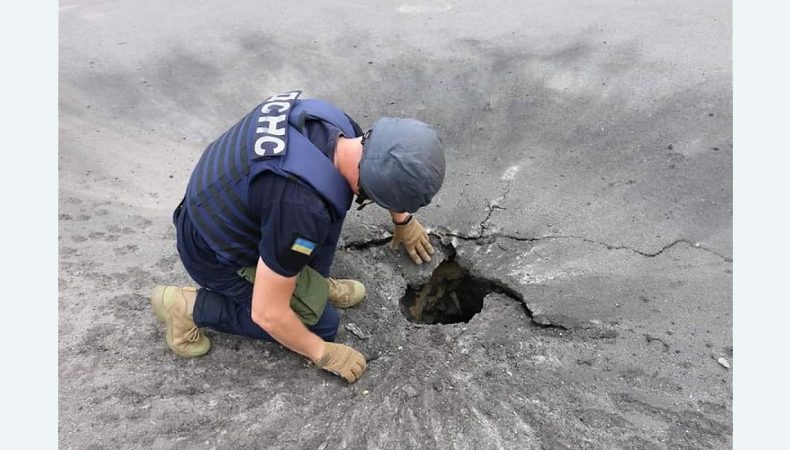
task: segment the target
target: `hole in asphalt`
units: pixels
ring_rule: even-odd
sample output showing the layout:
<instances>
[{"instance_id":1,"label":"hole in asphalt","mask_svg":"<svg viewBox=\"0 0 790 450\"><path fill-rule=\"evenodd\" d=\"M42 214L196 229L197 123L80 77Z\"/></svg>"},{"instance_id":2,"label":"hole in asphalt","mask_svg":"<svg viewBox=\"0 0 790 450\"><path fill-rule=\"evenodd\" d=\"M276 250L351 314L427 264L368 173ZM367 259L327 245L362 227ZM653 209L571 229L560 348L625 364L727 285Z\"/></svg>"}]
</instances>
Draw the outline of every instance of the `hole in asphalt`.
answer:
<instances>
[{"instance_id":1,"label":"hole in asphalt","mask_svg":"<svg viewBox=\"0 0 790 450\"><path fill-rule=\"evenodd\" d=\"M401 300L401 310L409 321L414 322L432 324L445 324L467 322L476 314L482 310L484 297L489 293L500 291L493 283L483 279L474 278L469 275L468 271L453 261L443 261L434 271L428 282L416 288L408 287L405 294Z\"/></svg>"}]
</instances>

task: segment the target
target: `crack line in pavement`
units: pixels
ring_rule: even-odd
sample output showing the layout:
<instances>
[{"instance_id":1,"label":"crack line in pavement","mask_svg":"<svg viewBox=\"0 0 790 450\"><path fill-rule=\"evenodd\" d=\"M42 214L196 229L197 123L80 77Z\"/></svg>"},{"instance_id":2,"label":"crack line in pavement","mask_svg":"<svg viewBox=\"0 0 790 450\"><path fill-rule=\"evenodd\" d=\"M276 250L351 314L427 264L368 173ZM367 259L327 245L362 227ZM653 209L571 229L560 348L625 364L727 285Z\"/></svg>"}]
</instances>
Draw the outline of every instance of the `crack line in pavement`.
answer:
<instances>
[{"instance_id":1,"label":"crack line in pavement","mask_svg":"<svg viewBox=\"0 0 790 450\"><path fill-rule=\"evenodd\" d=\"M500 206L500 203L504 202L511 189L510 187L510 183L508 183L504 190L503 194L499 197L495 199L490 201L486 201L486 205L487 213L486 217L482 220L480 224L478 225L480 229L480 233L484 234L488 229L488 224L495 210L506 210L505 207Z\"/></svg>"},{"instance_id":2,"label":"crack line in pavement","mask_svg":"<svg viewBox=\"0 0 790 450\"><path fill-rule=\"evenodd\" d=\"M441 240L448 237L452 237L466 241L473 241L479 244L491 243L500 238L513 240L521 242L536 242L544 240L561 239L574 239L603 246L610 250L628 250L645 257L653 258L661 254L665 251L681 243L687 244L691 248L701 250L715 255L730 263L733 259L709 248L682 238L665 245L656 252L649 252L628 246L611 244L587 238L582 236L568 235L549 235L537 237L523 237L500 233L468 234L454 232L447 230L428 231L429 235L437 237ZM342 250L362 250L385 245L391 241L392 234L383 237L347 242L342 246Z\"/></svg>"},{"instance_id":3,"label":"crack line in pavement","mask_svg":"<svg viewBox=\"0 0 790 450\"><path fill-rule=\"evenodd\" d=\"M392 240L392 235L382 237L378 238L374 238L366 240L357 241L353 241L345 243L341 248L345 250L349 249L356 250L362 250L382 246L388 243Z\"/></svg>"},{"instance_id":4,"label":"crack line in pavement","mask_svg":"<svg viewBox=\"0 0 790 450\"><path fill-rule=\"evenodd\" d=\"M677 245L683 243L694 249L702 250L720 257L726 262L733 262L733 259L709 248L682 238L665 245L656 252L649 252L628 246L611 244L587 238L582 236L568 235L549 235L537 237L523 237L500 233L468 234L454 232L447 230L428 231L429 235L437 237L441 240L448 237L452 237L466 241L473 241L479 244L491 243L500 238L513 240L521 242L536 242L544 240L561 239L574 239L603 246L610 250L628 250L645 257L652 258ZM362 250L385 245L391 241L392 234L383 237L347 242L342 246L342 250ZM480 225L484 229L483 225L485 221Z\"/></svg>"},{"instance_id":5,"label":"crack line in pavement","mask_svg":"<svg viewBox=\"0 0 790 450\"><path fill-rule=\"evenodd\" d=\"M652 253L646 252L627 246L615 246L602 242L590 240L585 238L581 238L588 242L596 243L604 246L610 249L627 249L646 257L654 257L659 255L670 248L671 248L680 243L684 243L693 248L699 249L716 255L728 262L732 262L732 258L730 258L709 248L682 238L674 241L664 246L656 252Z\"/></svg>"},{"instance_id":6,"label":"crack line in pavement","mask_svg":"<svg viewBox=\"0 0 790 450\"><path fill-rule=\"evenodd\" d=\"M664 246L656 252L649 252L637 249L632 247L620 245L613 245L608 243L587 238L582 236L568 235L551 235L536 237L522 237L500 233L478 234L466 234L447 231L439 231L428 233L441 239L447 237L454 237L462 240L489 243L501 238L524 242L535 242L544 240L559 239L574 239L603 246L610 250L618 250L622 249L631 251L645 257L655 257L661 254L665 251L681 243L685 243L692 248L702 250L715 255L721 258L726 262L732 262L732 258L726 256L714 250L696 243L691 242L687 239L678 239Z\"/></svg>"},{"instance_id":7,"label":"crack line in pavement","mask_svg":"<svg viewBox=\"0 0 790 450\"><path fill-rule=\"evenodd\" d=\"M505 200L511 190L511 183L508 182L501 197L486 202L487 214L477 227L481 230L474 234L464 234L447 231L428 232L428 233L441 239L449 236L464 240L477 242L481 240L492 242L499 238L503 238L525 242L533 242L551 239L576 239L603 246L610 250L626 249L645 257L655 257L667 250L681 243L685 243L692 248L703 250L721 258L726 262L733 262L732 258L724 255L714 250L684 238L678 239L664 246L654 253L623 245L614 245L580 236L570 235L551 235L531 238L521 237L496 232L488 233L489 228L488 224L495 210L504 210L508 209L499 205ZM372 240L372 245L364 243L359 246L351 244L345 248L366 248L383 244L391 238Z\"/></svg>"}]
</instances>

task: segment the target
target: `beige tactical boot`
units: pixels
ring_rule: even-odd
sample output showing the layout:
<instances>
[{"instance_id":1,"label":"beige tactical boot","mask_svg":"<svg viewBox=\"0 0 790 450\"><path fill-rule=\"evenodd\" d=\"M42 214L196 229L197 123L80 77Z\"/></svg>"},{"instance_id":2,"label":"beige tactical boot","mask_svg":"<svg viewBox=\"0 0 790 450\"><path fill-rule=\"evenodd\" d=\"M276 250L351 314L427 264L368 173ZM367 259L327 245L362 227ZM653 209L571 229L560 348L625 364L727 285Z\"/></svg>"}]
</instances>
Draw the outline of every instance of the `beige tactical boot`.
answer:
<instances>
[{"instance_id":1,"label":"beige tactical boot","mask_svg":"<svg viewBox=\"0 0 790 450\"><path fill-rule=\"evenodd\" d=\"M151 303L156 314L160 321L164 322L166 326L166 341L169 347L178 355L184 357L197 357L206 354L211 348L209 339L203 335L193 321L192 314L196 297L196 289L192 287L164 286L155 286L151 299Z\"/></svg>"},{"instance_id":2,"label":"beige tactical boot","mask_svg":"<svg viewBox=\"0 0 790 450\"><path fill-rule=\"evenodd\" d=\"M349 308L358 304L362 301L365 295L365 286L360 282L355 280L345 279L339 279L327 278L329 290L329 301L334 307L342 309Z\"/></svg>"}]
</instances>

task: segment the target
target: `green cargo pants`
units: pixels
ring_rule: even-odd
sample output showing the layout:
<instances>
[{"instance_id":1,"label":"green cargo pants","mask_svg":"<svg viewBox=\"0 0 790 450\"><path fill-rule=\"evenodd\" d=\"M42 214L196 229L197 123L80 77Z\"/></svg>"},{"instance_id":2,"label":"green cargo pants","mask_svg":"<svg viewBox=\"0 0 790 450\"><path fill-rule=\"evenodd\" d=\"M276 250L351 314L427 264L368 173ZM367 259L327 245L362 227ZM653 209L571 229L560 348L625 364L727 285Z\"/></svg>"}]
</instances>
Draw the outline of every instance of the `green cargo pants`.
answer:
<instances>
[{"instance_id":1,"label":"green cargo pants","mask_svg":"<svg viewBox=\"0 0 790 450\"><path fill-rule=\"evenodd\" d=\"M291 309L297 314L305 325L310 326L315 325L319 320L322 315L328 299L328 284L325 278L315 270L310 267L305 267L297 276L296 286L290 302ZM237 272L241 277L254 284L256 270L255 266L241 268Z\"/></svg>"}]
</instances>

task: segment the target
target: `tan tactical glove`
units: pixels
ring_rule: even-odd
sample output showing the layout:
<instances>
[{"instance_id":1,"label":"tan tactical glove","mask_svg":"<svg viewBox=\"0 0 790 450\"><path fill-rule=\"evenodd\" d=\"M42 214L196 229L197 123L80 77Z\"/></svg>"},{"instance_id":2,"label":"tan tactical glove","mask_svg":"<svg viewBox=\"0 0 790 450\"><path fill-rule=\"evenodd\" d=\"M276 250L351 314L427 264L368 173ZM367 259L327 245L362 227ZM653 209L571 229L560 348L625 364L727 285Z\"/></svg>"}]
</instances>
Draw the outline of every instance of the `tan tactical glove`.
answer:
<instances>
[{"instance_id":1,"label":"tan tactical glove","mask_svg":"<svg viewBox=\"0 0 790 450\"><path fill-rule=\"evenodd\" d=\"M419 265L423 262L429 262L434 251L429 241L427 232L419 222L413 215L409 215L409 218L402 224L395 224L395 231L390 246L393 249L397 249L401 243L405 246L414 263Z\"/></svg>"},{"instance_id":2,"label":"tan tactical glove","mask_svg":"<svg viewBox=\"0 0 790 450\"><path fill-rule=\"evenodd\" d=\"M349 346L341 344L326 342L324 348L324 355L318 360L312 361L319 367L342 377L348 382L352 383L359 379L366 370L366 362L365 358L361 353Z\"/></svg>"}]
</instances>

